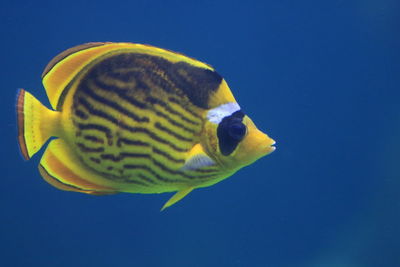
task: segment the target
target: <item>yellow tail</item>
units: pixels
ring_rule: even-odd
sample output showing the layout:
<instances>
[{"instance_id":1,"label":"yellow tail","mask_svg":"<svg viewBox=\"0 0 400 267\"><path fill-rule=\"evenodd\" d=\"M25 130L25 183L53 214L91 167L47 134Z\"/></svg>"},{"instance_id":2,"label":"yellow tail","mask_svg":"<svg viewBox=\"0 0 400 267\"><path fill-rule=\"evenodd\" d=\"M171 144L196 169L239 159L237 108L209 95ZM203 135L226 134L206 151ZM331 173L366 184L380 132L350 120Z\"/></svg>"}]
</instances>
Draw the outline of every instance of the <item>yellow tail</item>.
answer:
<instances>
[{"instance_id":1,"label":"yellow tail","mask_svg":"<svg viewBox=\"0 0 400 267\"><path fill-rule=\"evenodd\" d=\"M31 158L44 144L50 137L55 135L57 120L59 113L51 110L41 104L34 96L22 89L19 89L17 96L17 103L16 108L17 112L18 132L18 136L19 146L23 157L27 160Z\"/></svg>"}]
</instances>

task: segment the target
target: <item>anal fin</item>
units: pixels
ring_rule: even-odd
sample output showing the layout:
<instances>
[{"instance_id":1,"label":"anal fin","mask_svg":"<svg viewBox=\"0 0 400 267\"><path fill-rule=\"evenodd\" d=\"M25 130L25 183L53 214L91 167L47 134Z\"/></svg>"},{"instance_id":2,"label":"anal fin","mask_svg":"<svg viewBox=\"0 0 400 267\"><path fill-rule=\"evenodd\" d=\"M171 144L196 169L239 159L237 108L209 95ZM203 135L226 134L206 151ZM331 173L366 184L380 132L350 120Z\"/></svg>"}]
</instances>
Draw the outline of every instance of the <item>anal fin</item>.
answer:
<instances>
[{"instance_id":1,"label":"anal fin","mask_svg":"<svg viewBox=\"0 0 400 267\"><path fill-rule=\"evenodd\" d=\"M188 188L181 190L174 194L164 205L161 209L161 211L162 211L167 208L171 206L176 203L183 198L188 194L195 188L193 187L188 187Z\"/></svg>"},{"instance_id":2,"label":"anal fin","mask_svg":"<svg viewBox=\"0 0 400 267\"><path fill-rule=\"evenodd\" d=\"M39 172L46 181L55 187L62 190L80 192L95 195L105 195L119 193L109 185L103 185L101 180L94 174L89 171L86 167L82 166L76 157L72 157L67 145L62 139L51 140L39 164Z\"/></svg>"}]
</instances>

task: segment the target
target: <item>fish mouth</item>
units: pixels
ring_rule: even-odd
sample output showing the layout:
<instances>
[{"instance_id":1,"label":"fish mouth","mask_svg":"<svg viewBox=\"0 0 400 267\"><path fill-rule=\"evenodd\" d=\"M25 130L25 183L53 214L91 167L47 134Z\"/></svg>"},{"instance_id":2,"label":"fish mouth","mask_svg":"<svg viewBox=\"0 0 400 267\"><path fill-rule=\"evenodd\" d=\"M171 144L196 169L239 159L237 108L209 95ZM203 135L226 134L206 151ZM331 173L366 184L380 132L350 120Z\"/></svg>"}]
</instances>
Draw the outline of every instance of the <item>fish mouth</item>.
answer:
<instances>
[{"instance_id":1,"label":"fish mouth","mask_svg":"<svg viewBox=\"0 0 400 267\"><path fill-rule=\"evenodd\" d=\"M271 144L270 142L269 146L267 146L266 151L267 154L269 154L276 150L276 147L274 146L276 143L272 138L271 140Z\"/></svg>"}]
</instances>

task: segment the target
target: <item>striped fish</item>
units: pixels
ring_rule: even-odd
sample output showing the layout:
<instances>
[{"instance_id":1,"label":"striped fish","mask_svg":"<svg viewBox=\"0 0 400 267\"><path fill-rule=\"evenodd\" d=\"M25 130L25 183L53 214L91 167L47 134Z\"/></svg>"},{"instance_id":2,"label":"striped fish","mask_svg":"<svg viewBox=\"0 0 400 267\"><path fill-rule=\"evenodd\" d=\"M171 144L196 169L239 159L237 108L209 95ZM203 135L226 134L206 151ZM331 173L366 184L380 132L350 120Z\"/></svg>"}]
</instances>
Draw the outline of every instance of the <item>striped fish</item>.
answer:
<instances>
[{"instance_id":1,"label":"striped fish","mask_svg":"<svg viewBox=\"0 0 400 267\"><path fill-rule=\"evenodd\" d=\"M30 159L45 143L50 137L58 137L49 142L39 164L39 172L47 182L59 189L97 195L113 194L118 192L147 193L177 192L162 208L166 208L177 202L194 189L212 185L230 176L238 170L273 151L275 142L265 134L258 130L249 117L243 113L233 96L226 82L211 66L178 53L147 45L128 43L87 43L64 51L49 62L42 75L43 82L53 110L44 106L33 96L23 89L19 90L17 100L18 137L20 149L25 159Z\"/></svg>"}]
</instances>

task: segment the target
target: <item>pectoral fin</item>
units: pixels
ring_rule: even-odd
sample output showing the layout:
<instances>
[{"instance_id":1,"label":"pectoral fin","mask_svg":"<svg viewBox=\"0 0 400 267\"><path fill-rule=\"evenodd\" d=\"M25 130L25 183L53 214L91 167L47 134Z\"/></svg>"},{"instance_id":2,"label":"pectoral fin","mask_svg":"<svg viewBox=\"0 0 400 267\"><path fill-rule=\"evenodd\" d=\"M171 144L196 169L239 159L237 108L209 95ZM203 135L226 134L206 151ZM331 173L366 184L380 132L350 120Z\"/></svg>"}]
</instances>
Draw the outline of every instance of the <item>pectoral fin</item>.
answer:
<instances>
[{"instance_id":1,"label":"pectoral fin","mask_svg":"<svg viewBox=\"0 0 400 267\"><path fill-rule=\"evenodd\" d=\"M201 145L200 144L196 144L191 150L185 163L181 168L182 171L201 169L199 168L215 165L215 164L214 160L209 157L204 151Z\"/></svg>"},{"instance_id":2,"label":"pectoral fin","mask_svg":"<svg viewBox=\"0 0 400 267\"><path fill-rule=\"evenodd\" d=\"M174 194L164 205L161 209L161 211L162 211L167 208L171 206L183 198L188 194L195 188L193 187L188 187L188 188L181 190Z\"/></svg>"}]
</instances>

